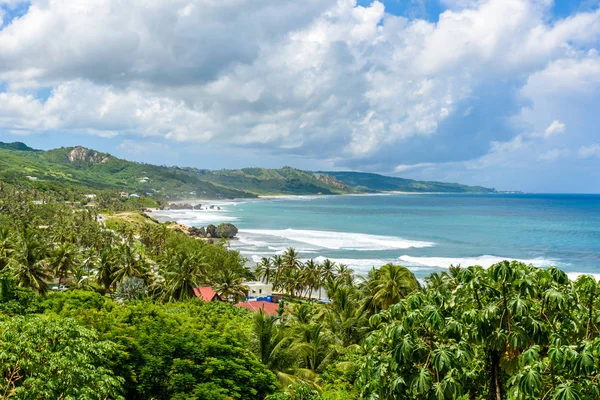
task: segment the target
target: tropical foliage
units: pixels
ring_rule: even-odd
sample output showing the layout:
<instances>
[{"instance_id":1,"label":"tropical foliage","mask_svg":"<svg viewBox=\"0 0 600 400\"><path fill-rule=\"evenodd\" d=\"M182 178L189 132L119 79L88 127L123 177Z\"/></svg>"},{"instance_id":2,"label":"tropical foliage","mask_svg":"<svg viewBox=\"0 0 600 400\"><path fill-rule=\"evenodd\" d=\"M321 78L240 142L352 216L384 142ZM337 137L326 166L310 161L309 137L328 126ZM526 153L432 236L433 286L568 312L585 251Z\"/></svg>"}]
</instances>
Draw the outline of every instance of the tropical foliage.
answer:
<instances>
[{"instance_id":1,"label":"tropical foliage","mask_svg":"<svg viewBox=\"0 0 600 400\"><path fill-rule=\"evenodd\" d=\"M600 285L592 276L581 276L573 282L558 268L542 269L508 260L489 267L452 267L448 272L429 275L422 283L404 266L387 264L358 277L348 266L328 260L306 260L294 248L260 261L254 269L247 268L245 259L225 243L190 237L169 224L162 224L136 213L116 224L97 222L98 212L64 199L77 193L65 189L44 191L0 182L0 398L48 398L97 399L103 398L326 400L359 399L548 399L571 400L600 398ZM276 315L253 313L231 305L246 296L246 279L262 279L285 295ZM194 297L195 287L210 285L226 302L204 303ZM111 206L101 212L111 214Z\"/></svg>"}]
</instances>

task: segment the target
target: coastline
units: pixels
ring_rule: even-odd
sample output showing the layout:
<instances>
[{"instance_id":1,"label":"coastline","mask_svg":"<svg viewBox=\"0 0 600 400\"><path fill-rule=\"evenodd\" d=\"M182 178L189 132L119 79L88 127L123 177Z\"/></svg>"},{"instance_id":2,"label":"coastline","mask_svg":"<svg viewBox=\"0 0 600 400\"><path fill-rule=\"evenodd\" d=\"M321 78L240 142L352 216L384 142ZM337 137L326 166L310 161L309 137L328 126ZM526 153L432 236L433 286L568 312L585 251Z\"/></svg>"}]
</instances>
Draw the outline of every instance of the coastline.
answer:
<instances>
[{"instance_id":1,"label":"coastline","mask_svg":"<svg viewBox=\"0 0 600 400\"><path fill-rule=\"evenodd\" d=\"M361 197L378 196L401 195L432 195L455 194L494 194L492 193L446 192L417 192L395 191L381 191L383 192L371 193L353 193L331 194L288 194L266 195L259 195L256 197L245 197L225 199L203 199L199 198L168 201L169 204L189 204L206 203L214 205L218 205L218 203L224 203L224 204L241 201L256 201L261 200L284 199L302 198L311 197L323 198L336 197Z\"/></svg>"}]
</instances>

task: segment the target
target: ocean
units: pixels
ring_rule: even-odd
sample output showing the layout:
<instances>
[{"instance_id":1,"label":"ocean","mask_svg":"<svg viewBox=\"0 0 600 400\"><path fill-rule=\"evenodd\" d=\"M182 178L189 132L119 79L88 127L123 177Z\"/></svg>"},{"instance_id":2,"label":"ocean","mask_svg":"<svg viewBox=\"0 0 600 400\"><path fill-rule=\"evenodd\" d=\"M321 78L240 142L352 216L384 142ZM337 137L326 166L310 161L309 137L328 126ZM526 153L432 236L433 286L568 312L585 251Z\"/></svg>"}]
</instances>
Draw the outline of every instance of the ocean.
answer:
<instances>
[{"instance_id":1,"label":"ocean","mask_svg":"<svg viewBox=\"0 0 600 400\"><path fill-rule=\"evenodd\" d=\"M231 247L241 252L251 263L283 252L289 247L297 248L303 258L321 260L325 258L347 264L359 275L389 262L409 267L420 280L434 271L446 270L450 265L479 265L487 267L504 259L514 259L542 267L554 265L564 269L572 279L583 273L600 276L600 195L532 194L383 194L378 195L322 196L303 196L226 202L214 201L203 203L203 210L160 211L153 214L163 219L170 219L189 226L204 226L210 223L231 222L239 228L239 239L231 241ZM210 209L210 205L218 206L222 210Z\"/></svg>"}]
</instances>

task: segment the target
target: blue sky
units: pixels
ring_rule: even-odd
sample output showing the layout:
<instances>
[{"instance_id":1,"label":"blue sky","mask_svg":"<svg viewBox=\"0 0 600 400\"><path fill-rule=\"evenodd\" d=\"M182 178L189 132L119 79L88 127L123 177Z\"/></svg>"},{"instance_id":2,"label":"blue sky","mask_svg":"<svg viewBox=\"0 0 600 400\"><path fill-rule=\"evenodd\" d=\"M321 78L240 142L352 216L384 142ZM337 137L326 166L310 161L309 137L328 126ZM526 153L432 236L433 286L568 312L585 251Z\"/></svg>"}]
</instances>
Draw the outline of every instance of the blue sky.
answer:
<instances>
[{"instance_id":1,"label":"blue sky","mask_svg":"<svg viewBox=\"0 0 600 400\"><path fill-rule=\"evenodd\" d=\"M600 192L600 142L598 109L600 105L600 0L385 0L308 0L301 2L266 0L213 2L205 0L156 0L149 5L144 0L43 1L0 0L0 141L21 141L38 148L84 145L128 159L159 164L217 168L257 166L370 171L405 177L485 185L500 189L545 192Z\"/></svg>"}]
</instances>

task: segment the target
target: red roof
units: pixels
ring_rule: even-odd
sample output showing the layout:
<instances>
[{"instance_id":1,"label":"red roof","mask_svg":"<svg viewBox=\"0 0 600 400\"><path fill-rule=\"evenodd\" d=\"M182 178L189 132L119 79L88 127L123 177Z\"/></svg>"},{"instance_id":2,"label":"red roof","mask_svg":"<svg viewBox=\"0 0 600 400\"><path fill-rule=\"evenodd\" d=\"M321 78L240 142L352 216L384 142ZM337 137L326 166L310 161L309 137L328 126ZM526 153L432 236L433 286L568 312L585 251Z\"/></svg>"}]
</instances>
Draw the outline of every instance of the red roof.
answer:
<instances>
[{"instance_id":1,"label":"red roof","mask_svg":"<svg viewBox=\"0 0 600 400\"><path fill-rule=\"evenodd\" d=\"M201 287L199 288L194 288L194 294L203 301L208 302L215 300L215 298L220 301L220 299L216 292L210 287Z\"/></svg>"},{"instance_id":2,"label":"red roof","mask_svg":"<svg viewBox=\"0 0 600 400\"><path fill-rule=\"evenodd\" d=\"M249 302L242 302L235 304L235 306L245 308L250 310L253 312L258 312L262 308L266 314L272 315L276 315L279 308L279 303L274 303L263 301L251 301Z\"/></svg>"}]
</instances>

